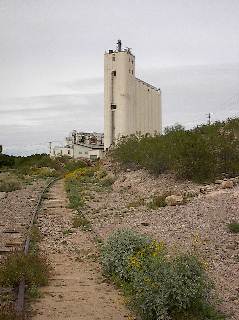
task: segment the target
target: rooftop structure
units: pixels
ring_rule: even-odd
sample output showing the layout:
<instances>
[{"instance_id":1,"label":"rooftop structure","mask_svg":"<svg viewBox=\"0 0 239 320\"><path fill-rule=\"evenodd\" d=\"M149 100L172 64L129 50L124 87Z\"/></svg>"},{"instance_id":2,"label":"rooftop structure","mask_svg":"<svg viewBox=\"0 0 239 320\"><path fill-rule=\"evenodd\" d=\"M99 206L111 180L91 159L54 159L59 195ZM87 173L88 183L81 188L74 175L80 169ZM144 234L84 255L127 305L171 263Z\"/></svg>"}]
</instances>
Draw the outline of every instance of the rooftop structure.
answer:
<instances>
[{"instance_id":1,"label":"rooftop structure","mask_svg":"<svg viewBox=\"0 0 239 320\"><path fill-rule=\"evenodd\" d=\"M57 146L52 149L51 156L69 156L76 159L79 158L85 158L93 160L100 158L102 158L103 154L104 144L104 135L101 133L94 133L78 132L75 130L73 130L68 137L66 137L64 146L62 147Z\"/></svg>"}]
</instances>

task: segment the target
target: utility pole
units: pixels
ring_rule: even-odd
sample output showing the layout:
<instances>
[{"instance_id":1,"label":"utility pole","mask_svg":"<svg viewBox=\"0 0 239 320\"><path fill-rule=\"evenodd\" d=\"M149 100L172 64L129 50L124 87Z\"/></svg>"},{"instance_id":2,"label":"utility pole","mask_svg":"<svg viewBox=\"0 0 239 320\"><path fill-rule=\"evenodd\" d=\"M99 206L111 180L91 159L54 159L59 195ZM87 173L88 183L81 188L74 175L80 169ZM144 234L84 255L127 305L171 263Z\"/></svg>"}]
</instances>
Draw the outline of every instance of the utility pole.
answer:
<instances>
[{"instance_id":1,"label":"utility pole","mask_svg":"<svg viewBox=\"0 0 239 320\"><path fill-rule=\"evenodd\" d=\"M49 142L49 148L50 154L51 156L52 146L52 141Z\"/></svg>"},{"instance_id":2,"label":"utility pole","mask_svg":"<svg viewBox=\"0 0 239 320\"><path fill-rule=\"evenodd\" d=\"M212 113L209 112L207 115L208 120L208 124L211 125L211 119Z\"/></svg>"}]
</instances>

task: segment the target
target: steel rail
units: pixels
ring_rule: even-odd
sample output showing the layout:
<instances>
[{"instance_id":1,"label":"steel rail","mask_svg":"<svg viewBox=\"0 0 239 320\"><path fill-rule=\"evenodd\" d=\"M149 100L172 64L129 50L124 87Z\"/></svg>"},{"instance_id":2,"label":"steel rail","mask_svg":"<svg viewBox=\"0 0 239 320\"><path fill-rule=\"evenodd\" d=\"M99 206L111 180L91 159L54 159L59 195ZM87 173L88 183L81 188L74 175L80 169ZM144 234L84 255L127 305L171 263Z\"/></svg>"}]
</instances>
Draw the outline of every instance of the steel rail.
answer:
<instances>
[{"instance_id":1,"label":"steel rail","mask_svg":"<svg viewBox=\"0 0 239 320\"><path fill-rule=\"evenodd\" d=\"M22 315L24 310L25 289L25 280L23 277L20 282L18 287L18 291L17 298L15 304L15 310L18 315ZM31 230L38 213L38 211L41 205L43 196L49 187L54 183L61 178L55 178L50 181L45 187L39 196L38 199L37 203L32 215L30 223L27 231ZM31 237L28 231L24 246L24 254L28 256L31 238Z\"/></svg>"}]
</instances>

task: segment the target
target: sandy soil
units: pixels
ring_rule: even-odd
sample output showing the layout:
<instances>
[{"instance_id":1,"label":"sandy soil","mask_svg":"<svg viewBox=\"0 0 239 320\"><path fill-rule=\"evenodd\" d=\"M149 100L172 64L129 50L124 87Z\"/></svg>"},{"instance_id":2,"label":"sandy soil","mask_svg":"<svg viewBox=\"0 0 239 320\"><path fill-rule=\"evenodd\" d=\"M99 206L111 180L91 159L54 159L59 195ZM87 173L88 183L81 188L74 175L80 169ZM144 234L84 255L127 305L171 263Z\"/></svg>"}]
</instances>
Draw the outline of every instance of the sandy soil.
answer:
<instances>
[{"instance_id":1,"label":"sandy soil","mask_svg":"<svg viewBox=\"0 0 239 320\"><path fill-rule=\"evenodd\" d=\"M63 181L58 181L51 189L38 217L38 222L40 229L44 236L41 245L41 250L46 252L53 267L53 271L48 286L41 289L42 297L32 304L32 312L34 320L64 320L69 319L74 320L92 320L101 319L117 320L130 318L129 312L124 305L123 300L119 293L114 287L107 283L101 274L101 270L96 258L97 254L97 247L94 240L94 234L90 231L86 232L79 229L72 229L72 223L73 211L68 208L68 203L64 188Z\"/></svg>"}]
</instances>

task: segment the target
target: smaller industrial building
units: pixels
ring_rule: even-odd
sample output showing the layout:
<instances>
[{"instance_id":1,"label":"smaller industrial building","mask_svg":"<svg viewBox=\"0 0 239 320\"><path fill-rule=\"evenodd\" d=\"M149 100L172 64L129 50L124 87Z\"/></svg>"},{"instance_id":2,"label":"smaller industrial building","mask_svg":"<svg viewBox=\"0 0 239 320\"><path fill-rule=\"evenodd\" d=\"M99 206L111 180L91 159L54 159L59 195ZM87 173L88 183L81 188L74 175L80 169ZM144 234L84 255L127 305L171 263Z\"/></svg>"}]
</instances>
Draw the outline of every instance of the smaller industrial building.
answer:
<instances>
[{"instance_id":1,"label":"smaller industrial building","mask_svg":"<svg viewBox=\"0 0 239 320\"><path fill-rule=\"evenodd\" d=\"M103 157L104 149L104 135L101 133L94 133L78 132L74 129L69 136L65 140L65 144L63 147L59 146L56 146L50 150L50 155L53 157L63 156L67 156L71 157L75 159L84 158L92 160L95 160Z\"/></svg>"}]
</instances>

